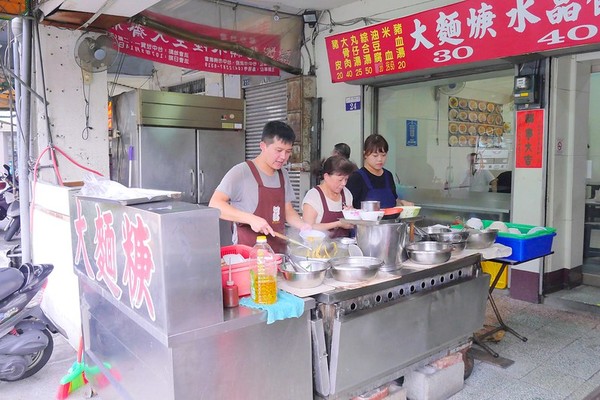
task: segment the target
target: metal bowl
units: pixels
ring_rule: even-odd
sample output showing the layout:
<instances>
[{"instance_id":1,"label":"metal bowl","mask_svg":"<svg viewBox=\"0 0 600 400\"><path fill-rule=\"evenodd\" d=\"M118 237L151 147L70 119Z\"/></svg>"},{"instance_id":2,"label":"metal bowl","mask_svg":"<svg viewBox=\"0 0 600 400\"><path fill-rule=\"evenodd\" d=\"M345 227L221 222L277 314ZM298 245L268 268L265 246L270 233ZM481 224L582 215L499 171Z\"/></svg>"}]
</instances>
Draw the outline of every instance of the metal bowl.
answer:
<instances>
[{"instance_id":1,"label":"metal bowl","mask_svg":"<svg viewBox=\"0 0 600 400\"><path fill-rule=\"evenodd\" d=\"M284 279L290 286L303 289L316 287L323 283L329 266L325 261L308 261L304 260L299 263L300 266L308 270L309 271L293 271L292 265L284 264L282 267L281 272Z\"/></svg>"},{"instance_id":2,"label":"metal bowl","mask_svg":"<svg viewBox=\"0 0 600 400\"><path fill-rule=\"evenodd\" d=\"M380 202L378 201L362 201L361 204L361 210L366 211L379 211L380 209Z\"/></svg>"},{"instance_id":3,"label":"metal bowl","mask_svg":"<svg viewBox=\"0 0 600 400\"><path fill-rule=\"evenodd\" d=\"M473 249L481 249L486 248L490 246L495 242L497 235L498 231L494 229L489 229L481 230L471 229L473 230L468 230L469 236L467 240L467 247Z\"/></svg>"},{"instance_id":4,"label":"metal bowl","mask_svg":"<svg viewBox=\"0 0 600 400\"><path fill-rule=\"evenodd\" d=\"M443 242L457 243L464 242L469 238L469 232L465 231L460 231L452 232L451 230L447 232L433 233L429 233L429 237L434 241Z\"/></svg>"},{"instance_id":5,"label":"metal bowl","mask_svg":"<svg viewBox=\"0 0 600 400\"><path fill-rule=\"evenodd\" d=\"M405 247L409 259L419 264L436 264L443 263L449 260L454 246L450 243L446 243L433 241L424 241L409 244Z\"/></svg>"},{"instance_id":6,"label":"metal bowl","mask_svg":"<svg viewBox=\"0 0 600 400\"><path fill-rule=\"evenodd\" d=\"M465 249L467 245L467 240L460 242L455 242L451 243L452 247L453 247L453 251L458 252L459 252Z\"/></svg>"},{"instance_id":7,"label":"metal bowl","mask_svg":"<svg viewBox=\"0 0 600 400\"><path fill-rule=\"evenodd\" d=\"M375 277L380 267L384 265L384 261L381 259L373 257L362 256L353 256L347 257L334 258L328 261L328 262L331 267L331 274L335 280L346 282L361 282L369 280Z\"/></svg>"},{"instance_id":8,"label":"metal bowl","mask_svg":"<svg viewBox=\"0 0 600 400\"><path fill-rule=\"evenodd\" d=\"M436 234L452 232L453 231L449 228L438 226L429 226L421 228L421 230L429 235Z\"/></svg>"}]
</instances>

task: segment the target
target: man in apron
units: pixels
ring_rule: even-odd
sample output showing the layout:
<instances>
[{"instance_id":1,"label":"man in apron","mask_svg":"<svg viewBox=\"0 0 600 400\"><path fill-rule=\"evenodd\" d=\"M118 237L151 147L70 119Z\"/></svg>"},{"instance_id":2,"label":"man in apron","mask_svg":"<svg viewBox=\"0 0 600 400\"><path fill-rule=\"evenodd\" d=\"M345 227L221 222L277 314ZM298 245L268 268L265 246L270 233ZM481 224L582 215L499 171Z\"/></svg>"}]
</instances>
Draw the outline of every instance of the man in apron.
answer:
<instances>
[{"instance_id":1,"label":"man in apron","mask_svg":"<svg viewBox=\"0 0 600 400\"><path fill-rule=\"evenodd\" d=\"M264 125L260 145L261 152L255 159L246 161L235 166L226 174L216 189L208 206L218 208L221 212L221 219L234 222L233 243L253 246L257 235L267 235L268 242L276 253L285 253L286 242L272 236L274 232L284 233L286 223L300 230L312 228L306 224L292 206L295 196L287 172L282 168L287 162L291 154L295 135L290 126L280 121L271 121Z\"/></svg>"}]
</instances>

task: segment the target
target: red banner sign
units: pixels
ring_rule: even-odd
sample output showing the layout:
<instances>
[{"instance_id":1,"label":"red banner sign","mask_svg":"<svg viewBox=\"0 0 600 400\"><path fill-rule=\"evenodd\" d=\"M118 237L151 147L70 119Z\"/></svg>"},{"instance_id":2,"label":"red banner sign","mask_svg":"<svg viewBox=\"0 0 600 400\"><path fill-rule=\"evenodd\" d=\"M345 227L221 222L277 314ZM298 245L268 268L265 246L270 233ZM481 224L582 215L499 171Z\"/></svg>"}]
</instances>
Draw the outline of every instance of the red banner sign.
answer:
<instances>
[{"instance_id":1,"label":"red banner sign","mask_svg":"<svg viewBox=\"0 0 600 400\"><path fill-rule=\"evenodd\" d=\"M332 82L343 82L405 72L500 58L600 42L600 0L509 0L484 2L480 0L466 0L455 4L384 22L352 31L330 36L325 39L330 67Z\"/></svg>"},{"instance_id":2,"label":"red banner sign","mask_svg":"<svg viewBox=\"0 0 600 400\"><path fill-rule=\"evenodd\" d=\"M545 124L544 117L544 109L533 109L524 111L517 111L516 116L516 129L515 162L516 168L541 168L543 159L544 128Z\"/></svg>"},{"instance_id":3,"label":"red banner sign","mask_svg":"<svg viewBox=\"0 0 600 400\"><path fill-rule=\"evenodd\" d=\"M117 25L110 30L117 42L119 50L126 54L162 63L196 70L229 74L279 76L279 69L230 51L211 48L206 46L171 37L144 26L127 23ZM247 34L240 32L201 26L194 24L197 31L200 26L203 35L218 38L222 40L241 44L275 59L281 59L277 36L260 34ZM189 24L184 21L179 21L178 26Z\"/></svg>"}]
</instances>

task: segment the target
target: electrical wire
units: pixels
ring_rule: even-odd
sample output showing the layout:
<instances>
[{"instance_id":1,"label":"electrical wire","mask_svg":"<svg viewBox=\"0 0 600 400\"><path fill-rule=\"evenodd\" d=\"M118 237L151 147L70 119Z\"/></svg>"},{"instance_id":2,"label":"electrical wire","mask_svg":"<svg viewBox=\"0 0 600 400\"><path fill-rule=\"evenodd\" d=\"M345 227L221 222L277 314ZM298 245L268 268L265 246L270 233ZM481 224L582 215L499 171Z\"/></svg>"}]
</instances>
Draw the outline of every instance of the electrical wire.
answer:
<instances>
[{"instance_id":1,"label":"electrical wire","mask_svg":"<svg viewBox=\"0 0 600 400\"><path fill-rule=\"evenodd\" d=\"M91 84L86 84L85 79L85 74L83 68L81 68L82 84L82 91L84 99L84 112L85 124L83 129L81 133L82 140L87 140L89 137L89 131L94 129L90 125L89 121L90 119L90 102L86 93L86 86L91 93Z\"/></svg>"}]
</instances>

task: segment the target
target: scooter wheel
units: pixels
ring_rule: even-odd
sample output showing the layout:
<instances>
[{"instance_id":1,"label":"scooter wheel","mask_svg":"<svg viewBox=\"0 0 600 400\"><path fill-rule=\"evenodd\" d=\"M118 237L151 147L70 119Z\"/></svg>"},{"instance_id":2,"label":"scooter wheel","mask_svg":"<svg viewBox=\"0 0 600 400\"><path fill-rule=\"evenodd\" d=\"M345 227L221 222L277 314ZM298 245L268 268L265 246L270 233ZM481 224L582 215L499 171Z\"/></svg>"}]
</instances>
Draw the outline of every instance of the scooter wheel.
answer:
<instances>
[{"instance_id":1,"label":"scooter wheel","mask_svg":"<svg viewBox=\"0 0 600 400\"><path fill-rule=\"evenodd\" d=\"M11 221L10 225L6 231L5 230L4 238L6 242L13 240L14 237L20 229L20 218L16 218L12 221Z\"/></svg>"},{"instance_id":2,"label":"scooter wheel","mask_svg":"<svg viewBox=\"0 0 600 400\"><path fill-rule=\"evenodd\" d=\"M24 357L28 358L28 362L27 370L23 374L14 378L4 379L0 380L7 381L17 381L25 379L35 374L43 368L49 360L52 354L54 345L52 335L47 329L40 332L45 335L48 339L48 345L42 350L38 352L30 354Z\"/></svg>"}]
</instances>

